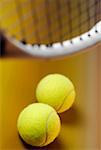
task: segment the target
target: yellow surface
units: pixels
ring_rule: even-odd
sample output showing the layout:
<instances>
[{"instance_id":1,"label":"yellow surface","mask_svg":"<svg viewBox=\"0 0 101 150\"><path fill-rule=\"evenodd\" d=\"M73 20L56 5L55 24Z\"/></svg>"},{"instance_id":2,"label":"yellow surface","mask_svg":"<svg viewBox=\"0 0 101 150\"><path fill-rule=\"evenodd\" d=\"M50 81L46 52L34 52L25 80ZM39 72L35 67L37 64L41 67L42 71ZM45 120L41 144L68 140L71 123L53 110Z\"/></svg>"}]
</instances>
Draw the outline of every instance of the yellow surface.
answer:
<instances>
[{"instance_id":1,"label":"yellow surface","mask_svg":"<svg viewBox=\"0 0 101 150\"><path fill-rule=\"evenodd\" d=\"M0 150L18 150L28 148L28 146L22 143L18 135L16 125L17 118L20 111L26 106L31 103L35 102L36 98L35 97L35 88L38 81L43 77L49 73L59 73L63 74L67 76L72 80L76 87L77 95L75 103L73 107L68 111L60 115L62 123L62 128L59 136L54 143L53 143L46 147L49 149L55 148L53 149L70 150L88 150L97 148L97 125L96 121L97 115L97 107L96 103L97 91L96 83L97 79L97 68L96 70L97 62L97 52L92 50L89 52L68 58L59 60L54 60L50 61L46 60L22 59L1 59L0 62L0 108L1 106L0 113ZM32 148L35 149L37 148Z\"/></svg>"}]
</instances>

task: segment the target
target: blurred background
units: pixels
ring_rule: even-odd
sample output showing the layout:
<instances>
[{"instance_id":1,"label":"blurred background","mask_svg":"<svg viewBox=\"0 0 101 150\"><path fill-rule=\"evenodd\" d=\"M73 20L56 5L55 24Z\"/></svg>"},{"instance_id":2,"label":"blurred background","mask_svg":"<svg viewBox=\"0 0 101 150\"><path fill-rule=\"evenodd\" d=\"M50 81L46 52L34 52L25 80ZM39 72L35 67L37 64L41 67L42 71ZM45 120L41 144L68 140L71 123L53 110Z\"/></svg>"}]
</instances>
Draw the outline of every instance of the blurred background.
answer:
<instances>
[{"instance_id":1,"label":"blurred background","mask_svg":"<svg viewBox=\"0 0 101 150\"><path fill-rule=\"evenodd\" d=\"M62 123L62 128L59 137L53 143L46 147L41 149L59 149L63 150L72 149L70 150L82 149L86 150L90 149L99 150L101 149L101 119L100 114L101 116L101 109L100 111L101 105L101 66L101 44L97 45L89 49L84 53L79 54L69 57L56 60L55 59L51 60L36 59L29 57L20 57L22 58L11 56L7 57L3 56L5 57L0 58L0 115L0 149L4 150L9 149L33 149L31 147L21 142L20 138L19 138L17 130L16 125L17 118L21 110L27 105L36 101L35 92L36 85L39 80L44 76L50 73L60 73L65 75L69 77L73 82L75 84L77 95L75 103L71 109L65 113L61 114L60 115Z\"/></svg>"}]
</instances>

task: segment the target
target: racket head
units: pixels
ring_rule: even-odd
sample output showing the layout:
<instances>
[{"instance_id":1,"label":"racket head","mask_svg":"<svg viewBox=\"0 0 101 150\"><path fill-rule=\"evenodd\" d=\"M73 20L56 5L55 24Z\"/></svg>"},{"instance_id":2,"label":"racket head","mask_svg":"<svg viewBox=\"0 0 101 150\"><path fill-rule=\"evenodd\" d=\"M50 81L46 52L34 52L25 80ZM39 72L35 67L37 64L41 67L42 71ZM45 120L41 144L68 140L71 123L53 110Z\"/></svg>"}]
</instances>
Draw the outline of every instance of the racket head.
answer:
<instances>
[{"instance_id":1,"label":"racket head","mask_svg":"<svg viewBox=\"0 0 101 150\"><path fill-rule=\"evenodd\" d=\"M101 40L100 31L100 21L97 25L96 23L101 19L101 10L100 8L101 4L101 0L33 0L35 1L29 0L8 0L1 0L0 3L0 26L4 31L5 35L8 39L11 42L23 51L24 51L36 57L44 57L44 58L64 56L65 55L69 55L77 52L82 51L86 48L100 41Z\"/></svg>"},{"instance_id":2,"label":"racket head","mask_svg":"<svg viewBox=\"0 0 101 150\"><path fill-rule=\"evenodd\" d=\"M9 41L19 48L21 50L31 55L31 56L43 58L48 58L61 57L65 56L69 55L68 56L76 53L79 52L85 51L86 49L87 48L101 41L101 21L99 22L89 31L81 35L70 40L67 40L60 43L55 43L51 45L47 45L43 44L39 45L40 44L36 45L38 44L33 45L29 44L25 44L13 38L8 38L8 42Z\"/></svg>"},{"instance_id":3,"label":"racket head","mask_svg":"<svg viewBox=\"0 0 101 150\"><path fill-rule=\"evenodd\" d=\"M100 11L101 0L33 0L35 1L29 0L8 0L1 0L0 3L0 25L3 30L4 30L6 35L10 37L14 37L14 38L27 44L51 44L53 43L66 41L78 36L88 31L101 19L101 15Z\"/></svg>"}]
</instances>

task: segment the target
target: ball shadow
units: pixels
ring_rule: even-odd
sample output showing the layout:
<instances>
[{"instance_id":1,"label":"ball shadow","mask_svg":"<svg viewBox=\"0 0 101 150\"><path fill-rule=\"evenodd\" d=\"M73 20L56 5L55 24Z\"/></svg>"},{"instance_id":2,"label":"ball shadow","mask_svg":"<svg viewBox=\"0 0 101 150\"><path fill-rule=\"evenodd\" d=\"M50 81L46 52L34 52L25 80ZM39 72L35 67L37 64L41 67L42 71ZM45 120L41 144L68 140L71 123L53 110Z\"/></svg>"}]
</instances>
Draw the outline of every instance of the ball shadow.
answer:
<instances>
[{"instance_id":1,"label":"ball shadow","mask_svg":"<svg viewBox=\"0 0 101 150\"><path fill-rule=\"evenodd\" d=\"M63 148L62 147L62 143L58 140L60 139L55 139L54 142L53 142L50 144L44 147L38 147L32 146L23 141L23 140L20 136L19 134L19 136L20 140L22 145L23 145L24 149L29 150L53 150L51 149L58 150L56 149L62 150Z\"/></svg>"},{"instance_id":2,"label":"ball shadow","mask_svg":"<svg viewBox=\"0 0 101 150\"><path fill-rule=\"evenodd\" d=\"M82 121L82 116L80 112L78 110L74 104L73 107L67 111L63 113L62 113L59 115L63 124L65 124L70 125L68 124L72 125L73 123L73 125L76 124L80 124Z\"/></svg>"}]
</instances>

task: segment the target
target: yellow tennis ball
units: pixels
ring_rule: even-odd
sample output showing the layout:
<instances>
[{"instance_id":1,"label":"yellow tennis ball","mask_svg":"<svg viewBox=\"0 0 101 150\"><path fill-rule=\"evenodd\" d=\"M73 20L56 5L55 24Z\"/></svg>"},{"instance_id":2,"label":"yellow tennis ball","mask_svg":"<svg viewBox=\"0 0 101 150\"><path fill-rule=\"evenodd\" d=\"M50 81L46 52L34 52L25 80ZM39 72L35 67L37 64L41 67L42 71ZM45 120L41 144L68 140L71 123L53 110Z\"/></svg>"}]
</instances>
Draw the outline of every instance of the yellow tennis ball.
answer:
<instances>
[{"instance_id":1,"label":"yellow tennis ball","mask_svg":"<svg viewBox=\"0 0 101 150\"><path fill-rule=\"evenodd\" d=\"M69 109L72 105L74 101L76 93L75 94L75 89L73 83L69 80L71 79L69 79L63 75L57 74L51 74L47 76L42 79L39 83L36 90L36 95L38 102L45 103L50 105L55 108L58 113L60 113L65 111Z\"/></svg>"},{"instance_id":2,"label":"yellow tennis ball","mask_svg":"<svg viewBox=\"0 0 101 150\"><path fill-rule=\"evenodd\" d=\"M54 141L54 140L58 135L60 131L60 119L58 115L54 109L50 106L46 104L39 103L35 103L26 107L20 114L18 119L17 124L18 131L23 140L28 144L32 145L33 146L39 146L41 147L47 145L52 142Z\"/></svg>"}]
</instances>

